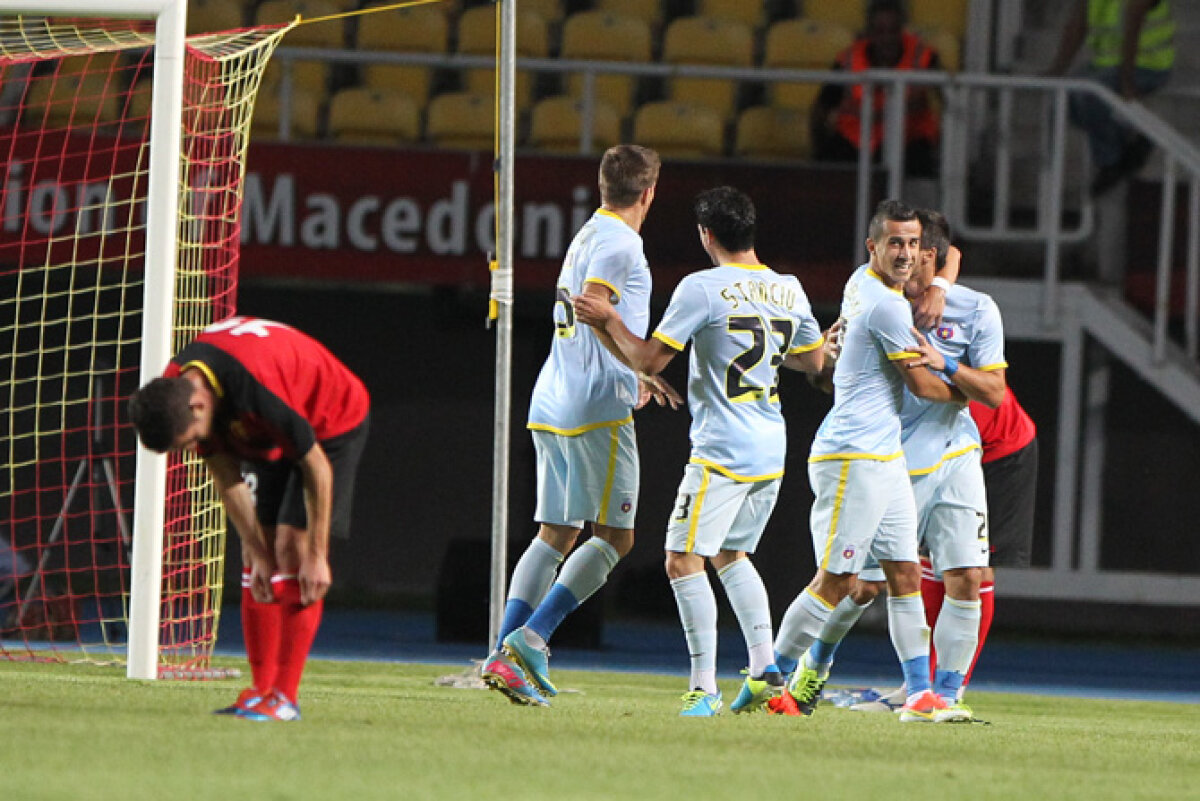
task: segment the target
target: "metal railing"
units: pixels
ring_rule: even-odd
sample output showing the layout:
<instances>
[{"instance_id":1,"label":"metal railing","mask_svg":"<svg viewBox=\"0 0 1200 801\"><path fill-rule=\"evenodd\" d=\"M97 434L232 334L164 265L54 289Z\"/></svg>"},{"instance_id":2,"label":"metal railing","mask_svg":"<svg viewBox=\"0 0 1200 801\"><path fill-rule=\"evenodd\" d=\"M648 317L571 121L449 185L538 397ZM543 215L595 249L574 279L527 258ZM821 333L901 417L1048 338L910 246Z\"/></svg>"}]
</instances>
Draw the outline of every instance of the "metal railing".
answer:
<instances>
[{"instance_id":1,"label":"metal railing","mask_svg":"<svg viewBox=\"0 0 1200 801\"><path fill-rule=\"evenodd\" d=\"M910 87L938 89L944 101L941 171L938 181L941 206L967 240L1044 242L1042 319L1049 328L1057 312L1062 246L1086 240L1095 229L1093 207L1086 190L1074 197L1066 184L1068 97L1073 92L1099 97L1120 118L1160 148L1164 158L1153 321L1153 351L1156 362L1166 360L1170 344L1177 344L1194 360L1200 353L1200 149L1139 103L1126 101L1098 83L1081 79L897 70L875 70L853 73L825 70L746 68L535 58L517 58L516 66L521 71L583 76L580 151L592 151L596 76L621 75L652 79L713 78L749 84L798 83L858 85L882 88L888 99L885 108L885 134L880 166L872 165L868 151L861 151L857 167L856 233L850 260L860 258L872 196L872 179L877 168L885 177L888 196L902 196L905 177L903 131L904 100ZM450 71L495 68L494 58L483 56L350 51L333 49L280 47L274 56L283 63L279 138L289 138L291 65L299 60L356 66L371 64L415 65ZM1037 150L1037 191L1017 198L1012 191L1015 138L1014 97L1023 92L1041 95L1040 139ZM971 132L982 127L995 131L996 149L989 178L995 200L990 224L971 223L966 194L972 170L981 166ZM1170 342L1171 281L1176 233L1176 191L1180 181L1188 185L1183 334L1181 342ZM875 111L870 90L862 93L861 131L870 132ZM1013 221L1013 208L1033 212L1034 225L1020 225ZM1073 202L1078 211L1077 225L1066 225L1064 212ZM990 126L977 115L994 113Z\"/></svg>"}]
</instances>

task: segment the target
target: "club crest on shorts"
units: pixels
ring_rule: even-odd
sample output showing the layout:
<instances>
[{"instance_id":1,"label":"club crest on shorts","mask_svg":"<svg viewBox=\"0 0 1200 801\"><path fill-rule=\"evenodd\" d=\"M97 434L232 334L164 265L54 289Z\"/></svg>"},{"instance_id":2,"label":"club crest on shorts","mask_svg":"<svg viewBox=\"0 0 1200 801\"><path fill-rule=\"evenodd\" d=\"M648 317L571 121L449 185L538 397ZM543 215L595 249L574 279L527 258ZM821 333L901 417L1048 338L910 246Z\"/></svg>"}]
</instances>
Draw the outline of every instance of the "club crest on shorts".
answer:
<instances>
[{"instance_id":1,"label":"club crest on shorts","mask_svg":"<svg viewBox=\"0 0 1200 801\"><path fill-rule=\"evenodd\" d=\"M852 547L848 547L843 550L842 554L843 558L848 560L853 558L855 554L855 549Z\"/></svg>"},{"instance_id":2,"label":"club crest on shorts","mask_svg":"<svg viewBox=\"0 0 1200 801\"><path fill-rule=\"evenodd\" d=\"M943 325L936 328L935 335L942 340L947 340L951 339L954 333L953 325Z\"/></svg>"},{"instance_id":3,"label":"club crest on shorts","mask_svg":"<svg viewBox=\"0 0 1200 801\"><path fill-rule=\"evenodd\" d=\"M633 505L631 497L626 497L621 500L620 509L623 513L627 513L631 511Z\"/></svg>"}]
</instances>

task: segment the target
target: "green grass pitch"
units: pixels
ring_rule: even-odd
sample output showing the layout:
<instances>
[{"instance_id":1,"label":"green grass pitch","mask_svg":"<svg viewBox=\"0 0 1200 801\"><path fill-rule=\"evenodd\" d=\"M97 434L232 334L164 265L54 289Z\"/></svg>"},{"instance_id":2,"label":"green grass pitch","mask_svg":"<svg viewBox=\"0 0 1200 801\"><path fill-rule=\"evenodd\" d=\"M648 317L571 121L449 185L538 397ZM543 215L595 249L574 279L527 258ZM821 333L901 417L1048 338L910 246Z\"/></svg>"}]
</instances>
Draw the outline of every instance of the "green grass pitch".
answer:
<instances>
[{"instance_id":1,"label":"green grass pitch","mask_svg":"<svg viewBox=\"0 0 1200 801\"><path fill-rule=\"evenodd\" d=\"M989 725L900 724L892 715L858 713L823 705L810 720L726 713L715 719L678 718L682 677L626 673L556 671L556 682L567 689L548 710L512 706L497 693L436 687L434 680L454 669L433 665L314 661L302 686L302 722L258 723L209 714L237 695L239 682L126 681L121 668L0 662L0 707L6 735L0 760L0 797L22 801L314 799L344 801L431 799L510 800L775 799L1014 799L1018 801L1195 798L1200 782L1200 706L980 693L969 700ZM722 689L731 700L737 682L725 679Z\"/></svg>"}]
</instances>

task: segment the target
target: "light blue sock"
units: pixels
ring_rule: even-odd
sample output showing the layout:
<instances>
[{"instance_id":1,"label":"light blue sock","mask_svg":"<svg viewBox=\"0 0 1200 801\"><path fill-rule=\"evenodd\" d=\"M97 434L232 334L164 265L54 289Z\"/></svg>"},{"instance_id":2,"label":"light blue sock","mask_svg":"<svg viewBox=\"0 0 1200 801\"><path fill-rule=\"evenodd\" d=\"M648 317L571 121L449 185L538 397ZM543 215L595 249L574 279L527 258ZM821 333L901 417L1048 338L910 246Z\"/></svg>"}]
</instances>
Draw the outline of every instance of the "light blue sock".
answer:
<instances>
[{"instance_id":1,"label":"light blue sock","mask_svg":"<svg viewBox=\"0 0 1200 801\"><path fill-rule=\"evenodd\" d=\"M780 670L783 675L787 676L793 673L798 666L799 660L798 658L788 656L776 651L774 654L774 660L776 665Z\"/></svg>"},{"instance_id":2,"label":"light blue sock","mask_svg":"<svg viewBox=\"0 0 1200 801\"><path fill-rule=\"evenodd\" d=\"M822 672L827 672L834 661L837 650L841 642L871 604L873 599L862 606L855 602L851 597L847 595L831 613L818 638L809 648L809 657L817 668Z\"/></svg>"},{"instance_id":3,"label":"light blue sock","mask_svg":"<svg viewBox=\"0 0 1200 801\"><path fill-rule=\"evenodd\" d=\"M496 647L497 651L507 635L527 622L533 610L543 599L554 581L556 572L564 557L560 552L540 538L535 536L519 560L513 572Z\"/></svg>"},{"instance_id":4,"label":"light blue sock","mask_svg":"<svg viewBox=\"0 0 1200 801\"><path fill-rule=\"evenodd\" d=\"M931 685L930 674L929 647L930 631L925 621L923 604L919 592L898 598L889 596L887 603L888 609L889 632L904 674L908 694L912 696L929 689Z\"/></svg>"},{"instance_id":5,"label":"light blue sock","mask_svg":"<svg viewBox=\"0 0 1200 801\"><path fill-rule=\"evenodd\" d=\"M776 663L781 669L785 669L784 664L777 660L783 659L793 666L789 672L793 672L795 663L808 649L819 634L829 618L833 608L806 588L797 597L788 608L781 622L775 641Z\"/></svg>"},{"instance_id":6,"label":"light blue sock","mask_svg":"<svg viewBox=\"0 0 1200 801\"><path fill-rule=\"evenodd\" d=\"M747 648L749 660L749 675L753 677L760 676L772 664L772 629L768 594L760 575L748 558L740 558L717 572L741 629Z\"/></svg>"},{"instance_id":7,"label":"light blue sock","mask_svg":"<svg viewBox=\"0 0 1200 801\"><path fill-rule=\"evenodd\" d=\"M718 692L715 675L717 644L717 611L716 600L706 573L701 572L671 580L670 584L675 597L689 652L691 669L689 687L712 695Z\"/></svg>"},{"instance_id":8,"label":"light blue sock","mask_svg":"<svg viewBox=\"0 0 1200 801\"><path fill-rule=\"evenodd\" d=\"M559 577L545 597L531 615L526 626L547 642L553 633L566 617L598 590L605 582L609 574L620 558L615 548L603 540L593 536L577 548L567 559L559 572Z\"/></svg>"},{"instance_id":9,"label":"light blue sock","mask_svg":"<svg viewBox=\"0 0 1200 801\"><path fill-rule=\"evenodd\" d=\"M969 669L977 648L981 609L981 601L957 600L946 595L933 634L933 642L937 651L938 663L934 683L934 691L940 696L953 702L957 697L958 691L965 679L965 674Z\"/></svg>"}]
</instances>

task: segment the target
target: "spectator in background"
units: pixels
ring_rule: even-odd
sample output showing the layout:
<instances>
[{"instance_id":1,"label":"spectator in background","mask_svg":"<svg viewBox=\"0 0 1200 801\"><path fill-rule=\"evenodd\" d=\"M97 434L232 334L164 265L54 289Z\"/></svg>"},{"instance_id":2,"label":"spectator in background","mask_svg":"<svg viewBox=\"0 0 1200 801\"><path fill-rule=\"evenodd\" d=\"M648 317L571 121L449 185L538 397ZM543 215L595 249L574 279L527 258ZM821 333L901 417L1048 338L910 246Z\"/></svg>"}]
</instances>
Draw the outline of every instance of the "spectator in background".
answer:
<instances>
[{"instance_id":1,"label":"spectator in background","mask_svg":"<svg viewBox=\"0 0 1200 801\"><path fill-rule=\"evenodd\" d=\"M854 43L837 57L833 66L834 70L861 71L872 69L939 70L941 66L937 52L918 37L904 29L906 18L903 4L898 0L872 0L867 9L865 30ZM862 85L829 84L823 87L813 106L811 121L815 155L821 161L857 161L860 148ZM935 91L927 87L911 87L907 90L904 140L906 172L911 176L930 177L936 174L936 150L939 139L940 123L935 101ZM884 135L887 93L883 87L876 87L874 94L874 114L870 145L873 158L878 159Z\"/></svg>"},{"instance_id":2,"label":"spectator in background","mask_svg":"<svg viewBox=\"0 0 1200 801\"><path fill-rule=\"evenodd\" d=\"M1160 90L1169 80L1175 53L1173 43L1175 25L1171 15L1170 0L1075 0L1062 34L1057 54L1046 75L1059 76L1066 74L1085 39L1091 50L1091 59L1084 74L1131 101ZM1094 95L1071 94L1070 113L1072 122L1087 133L1092 160L1097 169L1091 187L1092 196L1101 196L1144 166L1153 148L1152 142L1115 118L1110 107Z\"/></svg>"}]
</instances>

